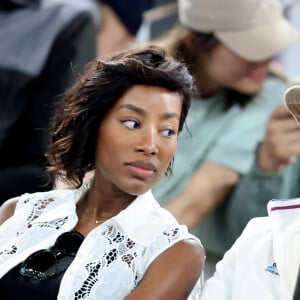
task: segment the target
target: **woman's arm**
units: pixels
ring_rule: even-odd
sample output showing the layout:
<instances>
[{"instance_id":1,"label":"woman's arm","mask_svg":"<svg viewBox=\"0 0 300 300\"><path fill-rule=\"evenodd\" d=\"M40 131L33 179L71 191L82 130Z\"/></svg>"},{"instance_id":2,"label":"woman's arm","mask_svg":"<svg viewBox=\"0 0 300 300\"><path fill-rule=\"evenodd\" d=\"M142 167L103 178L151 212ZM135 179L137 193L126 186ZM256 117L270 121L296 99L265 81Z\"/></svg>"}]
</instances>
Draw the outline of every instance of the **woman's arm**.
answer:
<instances>
[{"instance_id":1,"label":"woman's arm","mask_svg":"<svg viewBox=\"0 0 300 300\"><path fill-rule=\"evenodd\" d=\"M204 266L205 256L204 250L200 245L200 244L192 240L185 240L177 243L157 257L151 264L145 274L144 277L134 291L124 299L127 300L135 300L139 299L148 300L182 300L187 299L194 286L201 274Z\"/></svg>"}]
</instances>

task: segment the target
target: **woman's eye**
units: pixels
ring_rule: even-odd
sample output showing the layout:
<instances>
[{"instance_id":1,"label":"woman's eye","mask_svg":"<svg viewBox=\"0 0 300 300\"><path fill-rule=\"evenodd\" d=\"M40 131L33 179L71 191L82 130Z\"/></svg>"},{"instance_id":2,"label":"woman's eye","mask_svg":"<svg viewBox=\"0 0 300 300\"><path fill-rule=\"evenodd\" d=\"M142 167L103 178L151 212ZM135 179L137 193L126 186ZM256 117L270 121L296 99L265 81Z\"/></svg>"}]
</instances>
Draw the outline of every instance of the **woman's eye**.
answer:
<instances>
[{"instance_id":1,"label":"woman's eye","mask_svg":"<svg viewBox=\"0 0 300 300\"><path fill-rule=\"evenodd\" d=\"M175 130L171 129L166 129L162 131L163 136L167 137L171 137L176 134Z\"/></svg>"},{"instance_id":2,"label":"woman's eye","mask_svg":"<svg viewBox=\"0 0 300 300\"><path fill-rule=\"evenodd\" d=\"M139 128L139 123L133 120L128 120L121 122L127 127L131 129L135 129Z\"/></svg>"}]
</instances>

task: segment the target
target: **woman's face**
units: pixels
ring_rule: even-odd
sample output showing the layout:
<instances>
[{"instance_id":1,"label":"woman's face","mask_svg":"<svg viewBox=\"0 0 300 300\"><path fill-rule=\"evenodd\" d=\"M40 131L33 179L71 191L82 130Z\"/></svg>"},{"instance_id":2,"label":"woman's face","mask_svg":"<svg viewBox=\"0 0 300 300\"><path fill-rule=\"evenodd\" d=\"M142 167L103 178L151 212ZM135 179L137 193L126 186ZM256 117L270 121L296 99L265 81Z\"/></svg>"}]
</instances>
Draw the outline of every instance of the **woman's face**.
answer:
<instances>
[{"instance_id":1,"label":"woman's face","mask_svg":"<svg viewBox=\"0 0 300 300\"><path fill-rule=\"evenodd\" d=\"M181 97L176 93L171 92L164 88L152 86L140 85L135 85L128 90L116 103L103 120L99 128L96 157L96 169L95 178L117 190L133 195L138 195L144 193L159 181L166 171L175 153L177 142L179 123L182 105Z\"/></svg>"},{"instance_id":2,"label":"woman's face","mask_svg":"<svg viewBox=\"0 0 300 300\"><path fill-rule=\"evenodd\" d=\"M223 87L227 87L239 92L247 94L253 94L259 91L262 87L266 78L269 64L271 62L272 58L257 62L251 62L242 58L220 43L210 53L206 55L204 60L203 60L205 71L209 79L214 82L216 86Z\"/></svg>"}]
</instances>

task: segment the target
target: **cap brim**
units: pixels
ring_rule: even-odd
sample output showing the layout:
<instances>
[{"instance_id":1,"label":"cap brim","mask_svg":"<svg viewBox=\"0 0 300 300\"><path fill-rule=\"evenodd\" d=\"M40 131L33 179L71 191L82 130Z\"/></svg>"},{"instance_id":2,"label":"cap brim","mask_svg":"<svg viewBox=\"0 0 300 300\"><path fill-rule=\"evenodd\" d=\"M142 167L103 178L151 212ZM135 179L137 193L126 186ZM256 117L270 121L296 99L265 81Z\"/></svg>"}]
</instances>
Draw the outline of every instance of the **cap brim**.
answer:
<instances>
[{"instance_id":1,"label":"cap brim","mask_svg":"<svg viewBox=\"0 0 300 300\"><path fill-rule=\"evenodd\" d=\"M282 50L292 44L300 41L300 33L290 25L284 18L270 24L255 27L250 29L235 31L221 31L215 32L215 36L225 45L234 52L243 58L252 61L261 61L272 57L279 53Z\"/></svg>"}]
</instances>

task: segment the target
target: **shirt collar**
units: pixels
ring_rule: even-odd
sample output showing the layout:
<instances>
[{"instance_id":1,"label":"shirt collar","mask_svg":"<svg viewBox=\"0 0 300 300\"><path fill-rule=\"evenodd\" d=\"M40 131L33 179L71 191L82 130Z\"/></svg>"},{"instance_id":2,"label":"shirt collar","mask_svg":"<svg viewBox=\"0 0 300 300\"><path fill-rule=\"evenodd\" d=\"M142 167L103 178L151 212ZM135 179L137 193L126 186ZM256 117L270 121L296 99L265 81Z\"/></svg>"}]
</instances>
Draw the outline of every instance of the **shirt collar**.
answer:
<instances>
[{"instance_id":1,"label":"shirt collar","mask_svg":"<svg viewBox=\"0 0 300 300\"><path fill-rule=\"evenodd\" d=\"M166 216L171 214L164 210L163 210L154 198L151 191L151 190L139 196L124 210L111 219L116 221L121 227L130 239L145 246L149 246L163 231L166 228L168 217Z\"/></svg>"},{"instance_id":2,"label":"shirt collar","mask_svg":"<svg viewBox=\"0 0 300 300\"><path fill-rule=\"evenodd\" d=\"M300 210L300 198L291 198L289 199L272 199L272 200L268 202L267 209L268 207L268 212L269 216L276 215L282 215L290 211L298 211L299 214Z\"/></svg>"},{"instance_id":3,"label":"shirt collar","mask_svg":"<svg viewBox=\"0 0 300 300\"><path fill-rule=\"evenodd\" d=\"M155 199L150 189L147 192L136 197L127 208L123 210L115 216L103 223L103 225L118 223L124 232L131 240L144 246L149 246L164 230L169 220L173 219L170 213L160 207L157 201ZM80 188L73 190L57 190L59 196L56 198L59 200L63 200L63 204L61 201L56 201L57 206L51 211L35 220L37 222L50 220L57 217L59 210L59 214L68 214L70 220L74 219L76 214L76 204L81 198L84 193L86 193L90 186L90 182L83 184ZM100 225L98 228L102 230Z\"/></svg>"},{"instance_id":4,"label":"shirt collar","mask_svg":"<svg viewBox=\"0 0 300 300\"><path fill-rule=\"evenodd\" d=\"M274 199L268 202L267 208L268 212L272 225L273 229L276 231L288 231L293 229L291 228L299 228L300 224L300 198L293 198L289 199Z\"/></svg>"}]
</instances>

